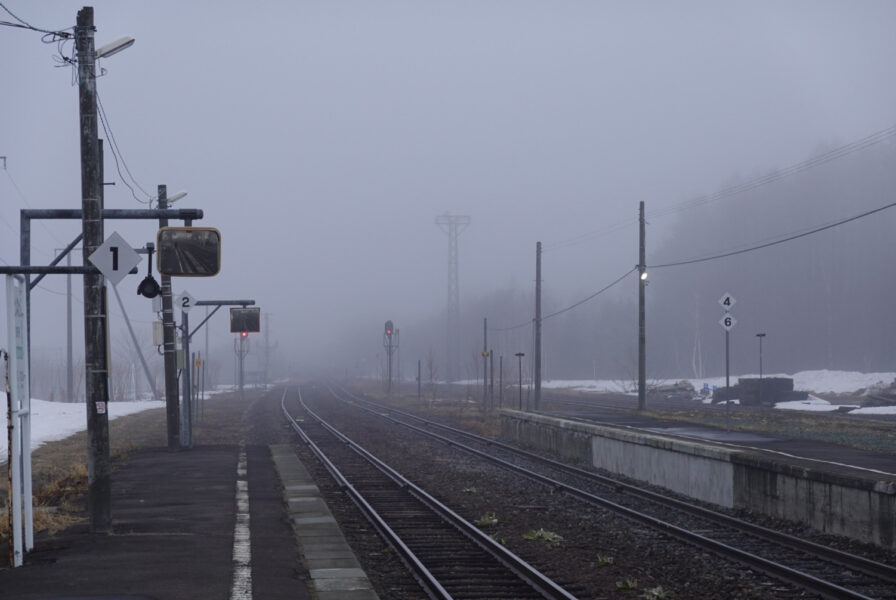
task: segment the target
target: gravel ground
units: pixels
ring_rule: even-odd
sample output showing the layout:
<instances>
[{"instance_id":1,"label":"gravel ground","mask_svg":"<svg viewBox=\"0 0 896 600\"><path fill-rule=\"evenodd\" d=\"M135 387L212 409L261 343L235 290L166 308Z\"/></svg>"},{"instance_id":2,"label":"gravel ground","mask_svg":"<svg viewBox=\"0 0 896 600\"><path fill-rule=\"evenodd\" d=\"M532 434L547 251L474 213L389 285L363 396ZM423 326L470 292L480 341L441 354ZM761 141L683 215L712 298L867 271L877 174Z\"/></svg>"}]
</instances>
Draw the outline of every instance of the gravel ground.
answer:
<instances>
[{"instance_id":1,"label":"gravel ground","mask_svg":"<svg viewBox=\"0 0 896 600\"><path fill-rule=\"evenodd\" d=\"M312 402L347 434L471 521L493 514L498 522L483 529L581 598L672 598L714 599L805 598L800 592L735 564L717 558L604 510L595 510L563 495L553 495L551 490L475 460L465 453L428 441L415 434L399 430L326 399L305 392L306 401ZM367 569L382 573L388 572L390 566L371 561ZM542 531L542 540L526 540L526 533ZM563 539L551 542L553 534Z\"/></svg>"},{"instance_id":2,"label":"gravel ground","mask_svg":"<svg viewBox=\"0 0 896 600\"><path fill-rule=\"evenodd\" d=\"M464 453L422 439L419 435L390 428L383 421L365 417L324 396L324 389L303 387L306 399L320 406L354 439L370 449L472 522L493 513L498 522L483 529L581 598L668 598L709 599L810 598L790 587L676 541L603 510L588 508L569 498L495 468L479 464ZM244 402L234 395L222 395L207 402L194 430L195 443L293 444L298 455L312 473L382 598L401 600L422 597L420 589L392 551L380 539L303 444L299 443L280 415L281 389L265 393L252 391ZM113 434L113 451L119 446L124 460L130 447L164 444L164 412L160 410L118 419ZM433 409L441 416L480 433L495 433L496 428L481 414L465 405L464 411ZM47 447L43 461L46 472L53 472L52 455L69 462L83 449L83 436L58 443L59 452ZM857 545L835 537L821 541L852 550ZM524 537L529 531L542 531L541 540L528 540ZM877 560L893 560L893 555L878 551ZM792 524L772 523L783 529L802 529ZM551 543L551 533L563 538Z\"/></svg>"}]
</instances>

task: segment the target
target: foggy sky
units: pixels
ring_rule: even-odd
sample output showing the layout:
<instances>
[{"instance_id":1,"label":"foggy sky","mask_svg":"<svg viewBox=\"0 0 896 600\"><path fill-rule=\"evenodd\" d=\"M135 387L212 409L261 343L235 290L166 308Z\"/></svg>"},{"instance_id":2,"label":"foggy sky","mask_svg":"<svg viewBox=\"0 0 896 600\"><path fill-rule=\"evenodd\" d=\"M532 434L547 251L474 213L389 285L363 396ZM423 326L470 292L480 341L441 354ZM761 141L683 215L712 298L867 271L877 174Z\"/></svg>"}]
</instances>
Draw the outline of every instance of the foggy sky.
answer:
<instances>
[{"instance_id":1,"label":"foggy sky","mask_svg":"<svg viewBox=\"0 0 896 600\"><path fill-rule=\"evenodd\" d=\"M508 1L449 2L94 2L97 46L126 34L136 38L136 45L99 63L107 72L96 83L115 137L132 173L151 196L159 183L190 192L177 206L203 208L203 224L222 230L224 265L218 278L175 280L175 293L186 290L199 299L253 298L271 318L280 352L294 352L294 363L330 361L331 342L349 331L376 351L384 319L407 324L445 310L447 237L433 222L445 211L473 217L460 240L460 300L508 286L528 289L533 285L535 241L545 242L544 279L552 297L564 306L605 285L637 262L637 202L647 202L649 240L661 239L672 220L649 215L717 189L733 176L749 177L803 161L820 145L846 143L896 124L896 81L892 76L896 6L891 2L532 2ZM56 45L41 44L39 33L0 26L0 155L7 156L8 174L0 173L0 260L18 264L18 211L22 208L80 208L77 86L72 86L72 68L55 66ZM48 277L33 297L33 345L50 349L64 346L64 277ZM71 28L81 2L3 0L8 9L38 28ZM78 222L34 225L34 263L45 263L78 232ZM146 266L119 286L135 325L147 335L153 316L149 301L134 294ZM120 180L106 142L106 205L110 208L142 208ZM135 247L153 240L156 228L147 223L106 222L106 236L116 230ZM224 347L231 344L225 317L215 317L212 336ZM111 294L113 339L125 333ZM550 247L590 232L603 232L580 243ZM76 334L83 328L82 307L76 303Z\"/></svg>"}]
</instances>

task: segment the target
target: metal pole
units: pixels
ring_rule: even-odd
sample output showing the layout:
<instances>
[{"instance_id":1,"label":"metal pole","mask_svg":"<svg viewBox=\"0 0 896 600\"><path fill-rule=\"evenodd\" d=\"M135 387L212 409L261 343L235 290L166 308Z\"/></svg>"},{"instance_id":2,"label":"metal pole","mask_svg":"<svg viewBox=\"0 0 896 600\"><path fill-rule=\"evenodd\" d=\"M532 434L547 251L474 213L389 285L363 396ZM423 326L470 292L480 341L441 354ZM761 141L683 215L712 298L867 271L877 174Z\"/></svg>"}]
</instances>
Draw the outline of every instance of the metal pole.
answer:
<instances>
[{"instance_id":1,"label":"metal pole","mask_svg":"<svg viewBox=\"0 0 896 600\"><path fill-rule=\"evenodd\" d=\"M244 349L244 336L240 333L239 342L239 383L240 399L245 401L244 388L244 356L245 358Z\"/></svg>"},{"instance_id":2,"label":"metal pole","mask_svg":"<svg viewBox=\"0 0 896 600\"><path fill-rule=\"evenodd\" d=\"M483 362L483 389L482 402L484 406L487 402L488 384L488 361L487 334L487 318L483 318L483 348L482 352Z\"/></svg>"},{"instance_id":3,"label":"metal pole","mask_svg":"<svg viewBox=\"0 0 896 600\"><path fill-rule=\"evenodd\" d=\"M182 342L182 348L184 360L184 366L182 370L183 386L182 385L181 416L181 439L183 447L192 448L191 389L191 374L192 366L190 363L190 340L188 314L185 310L181 312Z\"/></svg>"},{"instance_id":4,"label":"metal pole","mask_svg":"<svg viewBox=\"0 0 896 600\"><path fill-rule=\"evenodd\" d=\"M540 241L536 243L536 277L535 300L535 340L534 344L535 348L534 365L534 402L535 410L539 410L541 397L542 358L541 315L541 261L542 245Z\"/></svg>"},{"instance_id":5,"label":"metal pole","mask_svg":"<svg viewBox=\"0 0 896 600\"><path fill-rule=\"evenodd\" d=\"M209 330L208 326L205 330L205 345L204 358L202 364L202 394L203 404L204 404L206 388L207 365L209 354ZM209 318L209 307L206 306L206 322Z\"/></svg>"},{"instance_id":6,"label":"metal pole","mask_svg":"<svg viewBox=\"0 0 896 600\"><path fill-rule=\"evenodd\" d=\"M729 365L729 342L730 332L726 330L725 335L725 356L726 378L726 410L725 415L726 431L730 431L730 407L731 399Z\"/></svg>"},{"instance_id":7,"label":"metal pole","mask_svg":"<svg viewBox=\"0 0 896 600\"><path fill-rule=\"evenodd\" d=\"M74 387L73 352L73 331L72 308L72 287L71 274L67 274L66 279L66 293L67 297L66 312L67 335L67 402L75 402ZM67 266L71 267L71 253L66 254L67 262Z\"/></svg>"},{"instance_id":8,"label":"metal pole","mask_svg":"<svg viewBox=\"0 0 896 600\"><path fill-rule=\"evenodd\" d=\"M518 409L522 412L522 378L521 361L524 353L520 352L515 355L518 359L519 383L519 400Z\"/></svg>"},{"instance_id":9,"label":"metal pole","mask_svg":"<svg viewBox=\"0 0 896 600\"><path fill-rule=\"evenodd\" d=\"M113 291L116 297L121 310L129 333L146 377L155 400L159 399L155 384L146 361L144 357L136 336L116 286L113 286Z\"/></svg>"},{"instance_id":10,"label":"metal pole","mask_svg":"<svg viewBox=\"0 0 896 600\"><path fill-rule=\"evenodd\" d=\"M88 511L91 531L97 533L108 532L111 528L111 463L109 453L108 420L108 371L104 280L100 273L86 273L83 278L85 338L85 375L87 422ZM78 12L75 30L75 40L78 68L80 131L83 252L84 267L89 266L88 258L103 242L103 230L99 139L98 141L93 7L84 7Z\"/></svg>"},{"instance_id":11,"label":"metal pole","mask_svg":"<svg viewBox=\"0 0 896 600\"><path fill-rule=\"evenodd\" d=\"M503 407L504 392L503 379L503 354L499 358L499 406Z\"/></svg>"},{"instance_id":12,"label":"metal pole","mask_svg":"<svg viewBox=\"0 0 896 600\"><path fill-rule=\"evenodd\" d=\"M490 374L489 397L489 404L491 409L495 408L494 407L494 355L493 350L489 350L489 370Z\"/></svg>"},{"instance_id":13,"label":"metal pole","mask_svg":"<svg viewBox=\"0 0 896 600\"><path fill-rule=\"evenodd\" d=\"M388 367L387 390L387 394L391 396L392 386L392 357L393 353L392 336L388 334L388 344L387 348L388 356L387 361Z\"/></svg>"},{"instance_id":14,"label":"metal pole","mask_svg":"<svg viewBox=\"0 0 896 600\"><path fill-rule=\"evenodd\" d=\"M162 305L163 343L167 436L168 450L173 451L179 449L181 445L180 437L180 424L178 396L177 366L174 313L172 295L171 280L170 276L160 275L160 281ZM158 209L167 209L167 185L158 185ZM159 228L168 226L168 218L159 218Z\"/></svg>"},{"instance_id":15,"label":"metal pole","mask_svg":"<svg viewBox=\"0 0 896 600\"><path fill-rule=\"evenodd\" d=\"M763 347L763 338L767 335L764 333L758 333L756 334L759 339L759 391L758 389L759 397L759 403L762 407L762 400L763 360L762 345Z\"/></svg>"},{"instance_id":16,"label":"metal pole","mask_svg":"<svg viewBox=\"0 0 896 600\"><path fill-rule=\"evenodd\" d=\"M418 359L417 370L417 395L418 403L422 401L422 382L421 361L422 360Z\"/></svg>"},{"instance_id":17,"label":"metal pole","mask_svg":"<svg viewBox=\"0 0 896 600\"><path fill-rule=\"evenodd\" d=\"M646 322L645 299L646 277L646 255L644 201L641 201L639 211L639 261L638 265L639 277L638 329L638 410L646 410Z\"/></svg>"}]
</instances>

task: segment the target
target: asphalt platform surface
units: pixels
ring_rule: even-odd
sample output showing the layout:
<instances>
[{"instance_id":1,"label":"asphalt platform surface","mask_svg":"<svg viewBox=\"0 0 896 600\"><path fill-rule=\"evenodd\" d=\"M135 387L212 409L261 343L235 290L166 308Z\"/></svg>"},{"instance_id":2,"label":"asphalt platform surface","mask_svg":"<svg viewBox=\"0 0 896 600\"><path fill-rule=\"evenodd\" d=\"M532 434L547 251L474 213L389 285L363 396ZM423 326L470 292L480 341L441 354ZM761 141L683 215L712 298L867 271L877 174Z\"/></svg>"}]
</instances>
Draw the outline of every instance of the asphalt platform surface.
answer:
<instances>
[{"instance_id":1,"label":"asphalt platform surface","mask_svg":"<svg viewBox=\"0 0 896 600\"><path fill-rule=\"evenodd\" d=\"M108 534L91 534L87 525L77 525L52 537L36 536L34 550L26 554L23 567L0 569L0 598L21 600L228 599L234 597L234 535L237 509L236 495L239 457L243 449L236 445L209 445L175 453L159 447L137 451L115 471L112 492L113 531ZM308 574L298 556L294 533L284 507L283 493L268 446L245 446L246 469L242 477L248 484L251 531L251 597L274 600L311 598L307 582Z\"/></svg>"}]
</instances>

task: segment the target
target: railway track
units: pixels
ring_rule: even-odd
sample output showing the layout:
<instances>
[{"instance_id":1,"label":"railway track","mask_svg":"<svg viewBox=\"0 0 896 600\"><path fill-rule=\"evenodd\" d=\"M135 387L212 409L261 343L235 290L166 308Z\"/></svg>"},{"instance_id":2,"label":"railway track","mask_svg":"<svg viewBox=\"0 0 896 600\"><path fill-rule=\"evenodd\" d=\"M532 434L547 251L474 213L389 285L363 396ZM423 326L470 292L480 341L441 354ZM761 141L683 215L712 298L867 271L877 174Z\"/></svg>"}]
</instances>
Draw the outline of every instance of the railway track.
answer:
<instances>
[{"instance_id":1,"label":"railway track","mask_svg":"<svg viewBox=\"0 0 896 600\"><path fill-rule=\"evenodd\" d=\"M629 518L659 529L681 540L730 559L736 560L773 577L826 598L868 599L896 599L896 568L759 526L742 520L572 466L406 412L361 398L344 390L336 395L375 415L496 463L503 467L588 503L618 512Z\"/></svg>"},{"instance_id":2,"label":"railway track","mask_svg":"<svg viewBox=\"0 0 896 600\"><path fill-rule=\"evenodd\" d=\"M317 416L304 402L298 389L298 400L302 413L298 419L286 409L286 391L281 401L282 412L290 424L379 533L401 557L430 598L455 599L511 598L516 599L571 599L575 597L411 482Z\"/></svg>"}]
</instances>

